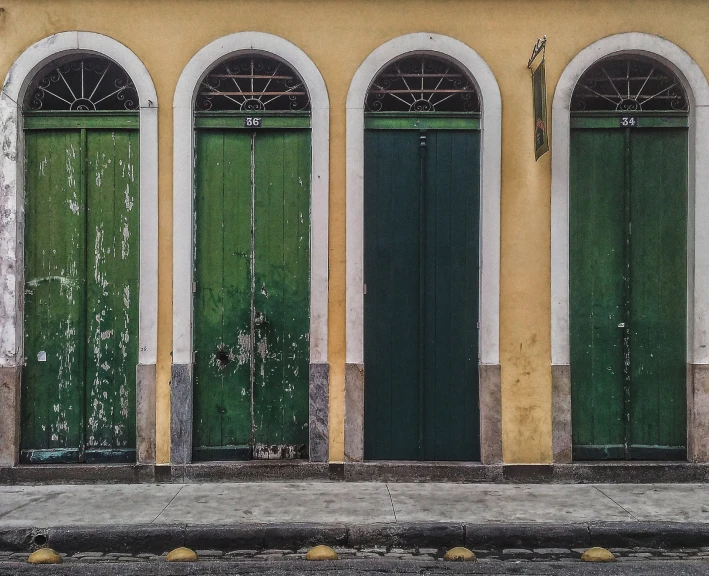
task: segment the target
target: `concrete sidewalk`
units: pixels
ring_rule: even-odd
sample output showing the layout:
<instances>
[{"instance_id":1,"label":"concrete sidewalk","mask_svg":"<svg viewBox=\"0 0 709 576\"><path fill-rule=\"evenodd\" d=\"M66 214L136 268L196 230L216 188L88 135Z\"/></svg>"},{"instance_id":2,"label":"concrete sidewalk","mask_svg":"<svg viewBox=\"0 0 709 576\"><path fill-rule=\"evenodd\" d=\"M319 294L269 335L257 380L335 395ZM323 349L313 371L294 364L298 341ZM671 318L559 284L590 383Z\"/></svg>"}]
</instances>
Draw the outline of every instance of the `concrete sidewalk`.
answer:
<instances>
[{"instance_id":1,"label":"concrete sidewalk","mask_svg":"<svg viewBox=\"0 0 709 576\"><path fill-rule=\"evenodd\" d=\"M444 546L471 543L493 547L619 545L668 547L709 546L709 484L608 485L530 484L523 485L306 482L270 482L266 483L0 486L0 548L23 549L46 543L62 549L91 550L144 548L149 540L157 550L190 543L202 549L247 548L297 548L316 541L349 546Z\"/></svg>"},{"instance_id":2,"label":"concrete sidewalk","mask_svg":"<svg viewBox=\"0 0 709 576\"><path fill-rule=\"evenodd\" d=\"M535 484L519 485L416 483L358 483L324 482L281 483L252 483L7 486L0 486L0 527L28 526L45 527L69 525L186 523L191 524L288 523L296 522L356 524L410 522L574 523L632 521L709 522L709 484L605 485Z\"/></svg>"}]
</instances>

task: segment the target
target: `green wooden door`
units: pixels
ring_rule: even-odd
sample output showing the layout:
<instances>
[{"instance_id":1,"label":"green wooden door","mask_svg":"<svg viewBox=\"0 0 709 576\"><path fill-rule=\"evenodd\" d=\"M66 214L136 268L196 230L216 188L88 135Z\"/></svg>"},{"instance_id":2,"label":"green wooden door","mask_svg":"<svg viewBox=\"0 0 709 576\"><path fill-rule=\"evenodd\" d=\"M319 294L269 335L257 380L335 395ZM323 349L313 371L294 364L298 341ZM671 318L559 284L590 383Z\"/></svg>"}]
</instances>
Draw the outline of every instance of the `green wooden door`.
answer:
<instances>
[{"instance_id":1,"label":"green wooden door","mask_svg":"<svg viewBox=\"0 0 709 576\"><path fill-rule=\"evenodd\" d=\"M138 350L139 227L139 131L94 127L100 120L84 128L66 129L66 121L26 118L25 270L24 339L25 363L22 375L21 408L21 460L25 462L134 462L136 442L135 385ZM59 128L49 129L53 121Z\"/></svg>"},{"instance_id":2,"label":"green wooden door","mask_svg":"<svg viewBox=\"0 0 709 576\"><path fill-rule=\"evenodd\" d=\"M580 118L572 120L570 182L570 314L573 456L577 459L686 459L687 210L687 139L686 118L638 117L634 128L620 128L618 118Z\"/></svg>"},{"instance_id":3,"label":"green wooden door","mask_svg":"<svg viewBox=\"0 0 709 576\"><path fill-rule=\"evenodd\" d=\"M307 458L308 426L310 257L310 132L306 129L258 130L198 129L196 133L196 230L194 316L194 390L193 459L200 460Z\"/></svg>"},{"instance_id":4,"label":"green wooden door","mask_svg":"<svg viewBox=\"0 0 709 576\"><path fill-rule=\"evenodd\" d=\"M365 133L364 263L365 459L479 461L478 348L479 259L479 182L480 132L468 129L386 129L388 123L371 120Z\"/></svg>"}]
</instances>

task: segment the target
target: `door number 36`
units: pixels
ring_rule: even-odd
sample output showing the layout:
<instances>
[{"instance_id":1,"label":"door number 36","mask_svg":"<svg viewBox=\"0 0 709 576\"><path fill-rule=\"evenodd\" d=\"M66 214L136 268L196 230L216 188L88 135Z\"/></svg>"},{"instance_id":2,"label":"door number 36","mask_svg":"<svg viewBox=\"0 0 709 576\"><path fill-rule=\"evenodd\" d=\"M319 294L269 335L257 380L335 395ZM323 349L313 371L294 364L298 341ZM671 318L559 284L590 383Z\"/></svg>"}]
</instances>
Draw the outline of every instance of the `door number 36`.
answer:
<instances>
[{"instance_id":1,"label":"door number 36","mask_svg":"<svg viewBox=\"0 0 709 576\"><path fill-rule=\"evenodd\" d=\"M623 127L635 127L637 124L636 118L632 117L621 117L620 120L620 125Z\"/></svg>"},{"instance_id":2,"label":"door number 36","mask_svg":"<svg viewBox=\"0 0 709 576\"><path fill-rule=\"evenodd\" d=\"M255 128L261 127L262 119L259 117L245 117L244 120L244 127Z\"/></svg>"}]
</instances>

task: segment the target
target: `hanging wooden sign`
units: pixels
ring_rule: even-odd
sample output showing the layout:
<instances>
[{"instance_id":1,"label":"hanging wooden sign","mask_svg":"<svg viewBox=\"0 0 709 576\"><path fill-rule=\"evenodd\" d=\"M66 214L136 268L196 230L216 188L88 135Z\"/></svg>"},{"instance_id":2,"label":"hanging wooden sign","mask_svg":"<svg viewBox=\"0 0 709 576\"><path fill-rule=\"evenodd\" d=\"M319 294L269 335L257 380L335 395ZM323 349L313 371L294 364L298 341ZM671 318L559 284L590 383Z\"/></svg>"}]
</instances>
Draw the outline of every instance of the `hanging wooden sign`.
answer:
<instances>
[{"instance_id":1,"label":"hanging wooden sign","mask_svg":"<svg viewBox=\"0 0 709 576\"><path fill-rule=\"evenodd\" d=\"M531 56L528 63L532 78L533 102L534 134L534 141L535 159L537 160L545 153L549 150L547 110L546 78L545 77L545 57L546 35L542 38L537 40ZM541 60L538 65L534 69L533 64L535 60L541 53Z\"/></svg>"}]
</instances>

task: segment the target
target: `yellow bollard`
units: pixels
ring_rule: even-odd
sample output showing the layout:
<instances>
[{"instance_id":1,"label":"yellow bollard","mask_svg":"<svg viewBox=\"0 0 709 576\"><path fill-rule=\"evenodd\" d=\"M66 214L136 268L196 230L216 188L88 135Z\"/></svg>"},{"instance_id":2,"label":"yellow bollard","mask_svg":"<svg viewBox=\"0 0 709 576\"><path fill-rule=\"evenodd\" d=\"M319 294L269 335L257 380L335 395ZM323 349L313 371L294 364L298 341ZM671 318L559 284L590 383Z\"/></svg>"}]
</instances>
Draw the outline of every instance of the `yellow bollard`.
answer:
<instances>
[{"instance_id":1,"label":"yellow bollard","mask_svg":"<svg viewBox=\"0 0 709 576\"><path fill-rule=\"evenodd\" d=\"M37 550L30 555L27 561L32 564L60 564L63 562L63 558L52 549L48 548L42 548Z\"/></svg>"},{"instance_id":2,"label":"yellow bollard","mask_svg":"<svg viewBox=\"0 0 709 576\"><path fill-rule=\"evenodd\" d=\"M184 547L178 547L167 554L166 561L171 562L194 562L198 560L197 554L192 550L188 548Z\"/></svg>"},{"instance_id":3,"label":"yellow bollard","mask_svg":"<svg viewBox=\"0 0 709 576\"><path fill-rule=\"evenodd\" d=\"M581 560L587 562L609 562L615 560L615 556L608 550L604 548L598 547L594 547L589 549L581 555Z\"/></svg>"},{"instance_id":4,"label":"yellow bollard","mask_svg":"<svg viewBox=\"0 0 709 576\"><path fill-rule=\"evenodd\" d=\"M330 547L325 545L319 545L310 549L306 555L306 560L318 561L329 560L337 560L338 556L336 552Z\"/></svg>"},{"instance_id":5,"label":"yellow bollard","mask_svg":"<svg viewBox=\"0 0 709 576\"><path fill-rule=\"evenodd\" d=\"M454 547L447 551L442 559L449 561L474 561L477 559L474 553L470 550L464 547Z\"/></svg>"}]
</instances>

